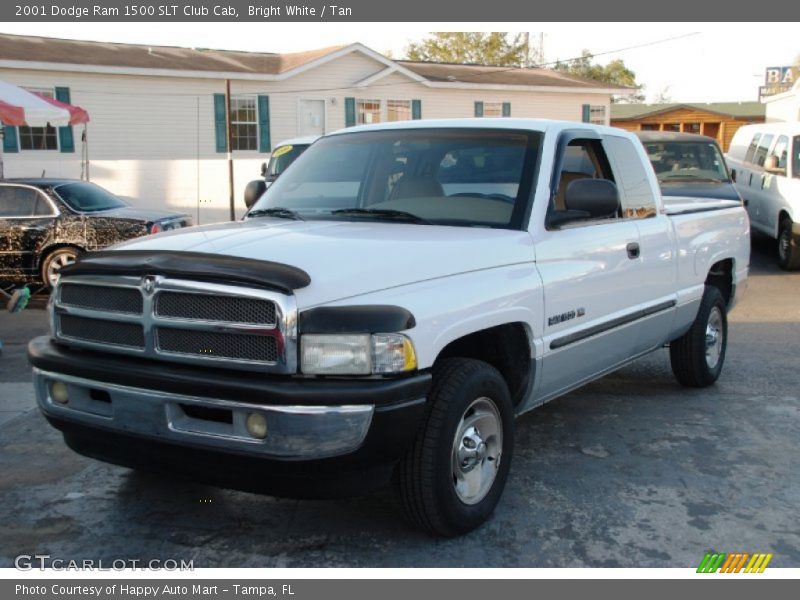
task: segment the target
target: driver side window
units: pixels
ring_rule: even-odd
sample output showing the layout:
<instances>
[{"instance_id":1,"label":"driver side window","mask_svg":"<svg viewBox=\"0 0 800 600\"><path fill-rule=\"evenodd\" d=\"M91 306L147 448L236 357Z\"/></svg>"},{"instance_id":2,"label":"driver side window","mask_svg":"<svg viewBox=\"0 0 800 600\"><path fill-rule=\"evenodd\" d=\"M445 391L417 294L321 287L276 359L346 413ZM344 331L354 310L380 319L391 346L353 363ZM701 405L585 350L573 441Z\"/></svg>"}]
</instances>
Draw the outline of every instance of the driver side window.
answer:
<instances>
[{"instance_id":1,"label":"driver side window","mask_svg":"<svg viewBox=\"0 0 800 600\"><path fill-rule=\"evenodd\" d=\"M561 216L568 212L566 204L566 193L569 186L572 182L583 179L605 179L613 182L614 179L607 156L599 140L589 139L573 139L565 148L560 170L554 183L554 193L552 193L548 212L551 222L561 221ZM616 213L606 215L605 219L614 219L620 216Z\"/></svg>"}]
</instances>

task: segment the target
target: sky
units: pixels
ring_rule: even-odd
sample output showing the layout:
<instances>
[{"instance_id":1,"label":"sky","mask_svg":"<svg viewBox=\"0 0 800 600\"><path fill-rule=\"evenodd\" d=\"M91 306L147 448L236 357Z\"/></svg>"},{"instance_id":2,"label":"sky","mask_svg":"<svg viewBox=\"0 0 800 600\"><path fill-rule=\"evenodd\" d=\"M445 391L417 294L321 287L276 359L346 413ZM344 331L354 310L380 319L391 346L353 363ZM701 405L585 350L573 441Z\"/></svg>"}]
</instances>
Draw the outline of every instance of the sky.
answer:
<instances>
[{"instance_id":1,"label":"sky","mask_svg":"<svg viewBox=\"0 0 800 600\"><path fill-rule=\"evenodd\" d=\"M544 51L546 62L579 57L584 48L597 54L597 61L603 63L619 58L636 73L638 81L645 85L647 100L652 101L656 95L664 94L675 102L756 101L766 67L794 64L800 53L800 40L797 23L494 23L488 24L464 23L266 23L68 23L38 23L0 23L0 32L17 34L117 42L271 52L295 52L328 46L359 42L379 52L401 59L408 43L423 39L429 31L517 31L522 28L531 31L531 40L538 40L540 32L544 33Z\"/></svg>"}]
</instances>

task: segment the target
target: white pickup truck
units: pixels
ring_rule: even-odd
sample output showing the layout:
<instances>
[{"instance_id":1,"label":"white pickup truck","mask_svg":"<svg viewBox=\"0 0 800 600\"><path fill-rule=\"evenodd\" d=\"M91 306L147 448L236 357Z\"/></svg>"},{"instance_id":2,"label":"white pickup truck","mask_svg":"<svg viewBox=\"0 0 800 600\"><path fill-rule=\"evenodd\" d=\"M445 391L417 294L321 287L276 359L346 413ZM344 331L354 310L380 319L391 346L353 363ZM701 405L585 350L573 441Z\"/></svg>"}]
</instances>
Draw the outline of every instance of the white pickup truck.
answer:
<instances>
[{"instance_id":1,"label":"white pickup truck","mask_svg":"<svg viewBox=\"0 0 800 600\"><path fill-rule=\"evenodd\" d=\"M508 118L409 122L350 128L321 138L261 197L243 221L165 233L88 255L63 271L51 299L52 335L34 339L29 347L40 409L75 451L112 463L197 478L228 487L292 496L328 496L363 491L394 478L400 501L410 522L434 534L452 537L482 524L493 511L504 489L514 448L514 417L668 344L674 374L682 385L702 387L714 383L723 367L727 338L727 313L743 289L749 264L749 221L740 201L683 199L663 206L656 178L639 140L624 131L586 124Z\"/></svg>"}]
</instances>

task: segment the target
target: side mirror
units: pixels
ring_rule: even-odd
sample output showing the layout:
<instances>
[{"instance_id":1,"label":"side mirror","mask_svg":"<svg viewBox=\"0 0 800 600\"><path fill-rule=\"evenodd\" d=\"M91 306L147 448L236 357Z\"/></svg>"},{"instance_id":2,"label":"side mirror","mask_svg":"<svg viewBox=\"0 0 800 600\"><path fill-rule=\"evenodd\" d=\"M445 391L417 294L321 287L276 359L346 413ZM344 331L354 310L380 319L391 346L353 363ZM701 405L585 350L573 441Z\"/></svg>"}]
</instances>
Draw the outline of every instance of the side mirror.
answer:
<instances>
[{"instance_id":1,"label":"side mirror","mask_svg":"<svg viewBox=\"0 0 800 600\"><path fill-rule=\"evenodd\" d=\"M262 180L253 180L248 183L245 189L244 196L244 201L247 208L250 209L267 189L266 183Z\"/></svg>"},{"instance_id":2,"label":"side mirror","mask_svg":"<svg viewBox=\"0 0 800 600\"><path fill-rule=\"evenodd\" d=\"M765 158L764 167L765 171L775 174L785 174L785 169L780 167L778 157L774 155L771 155Z\"/></svg>"},{"instance_id":3,"label":"side mirror","mask_svg":"<svg viewBox=\"0 0 800 600\"><path fill-rule=\"evenodd\" d=\"M587 218L603 218L610 217L618 213L620 205L618 189L614 182L604 179L576 179L567 185L564 201L567 210L585 213Z\"/></svg>"},{"instance_id":4,"label":"side mirror","mask_svg":"<svg viewBox=\"0 0 800 600\"><path fill-rule=\"evenodd\" d=\"M263 162L261 166L261 168L260 172L262 177L266 177L267 171L267 163L265 162Z\"/></svg>"}]
</instances>

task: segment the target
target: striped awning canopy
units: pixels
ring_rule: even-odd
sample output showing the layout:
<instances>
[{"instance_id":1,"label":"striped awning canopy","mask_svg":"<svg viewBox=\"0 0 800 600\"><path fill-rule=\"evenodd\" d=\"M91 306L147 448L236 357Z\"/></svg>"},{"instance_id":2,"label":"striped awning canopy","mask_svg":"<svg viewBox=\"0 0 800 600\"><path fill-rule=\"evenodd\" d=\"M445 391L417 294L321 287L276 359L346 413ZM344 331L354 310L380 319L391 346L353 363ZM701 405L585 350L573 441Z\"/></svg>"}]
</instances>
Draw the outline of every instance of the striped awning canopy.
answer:
<instances>
[{"instance_id":1,"label":"striped awning canopy","mask_svg":"<svg viewBox=\"0 0 800 600\"><path fill-rule=\"evenodd\" d=\"M15 126L25 125L35 127L41 127L49 125L54 127L87 123L89 119L88 112L80 107L74 106L37 93L28 91L24 89L0 80L0 120L4 125Z\"/></svg>"}]
</instances>

